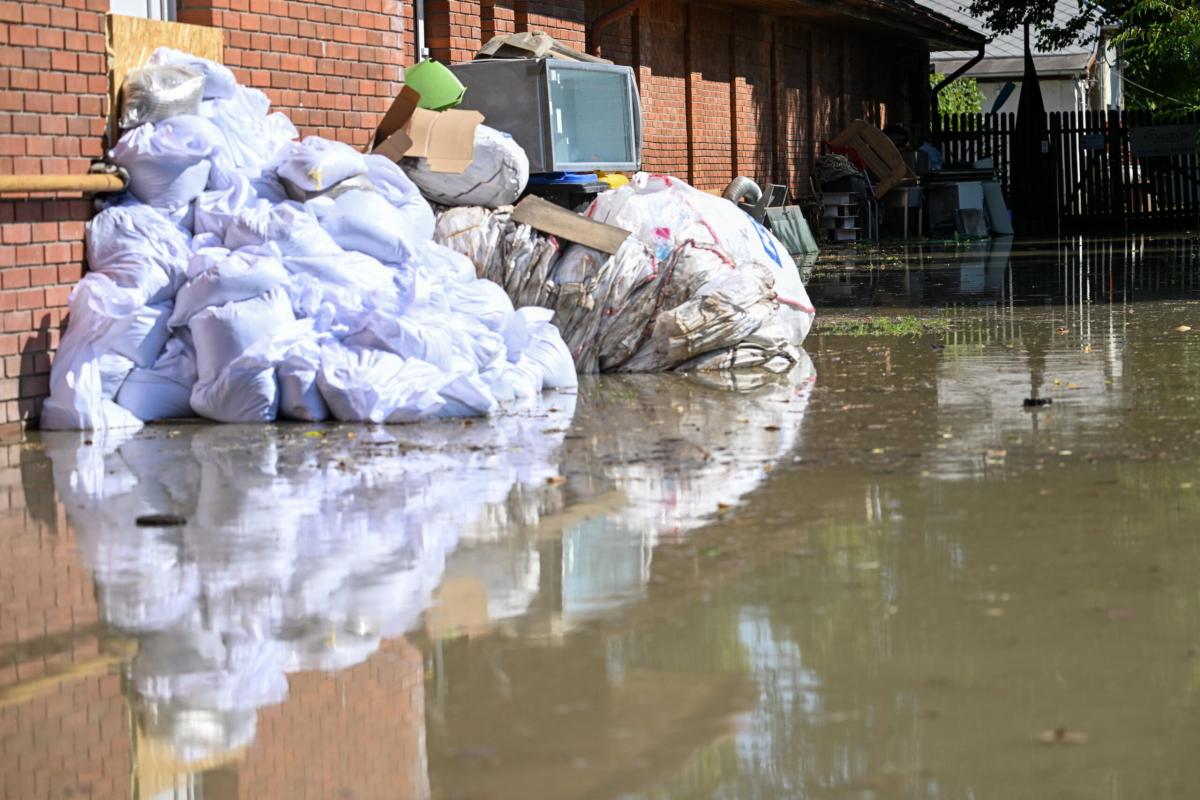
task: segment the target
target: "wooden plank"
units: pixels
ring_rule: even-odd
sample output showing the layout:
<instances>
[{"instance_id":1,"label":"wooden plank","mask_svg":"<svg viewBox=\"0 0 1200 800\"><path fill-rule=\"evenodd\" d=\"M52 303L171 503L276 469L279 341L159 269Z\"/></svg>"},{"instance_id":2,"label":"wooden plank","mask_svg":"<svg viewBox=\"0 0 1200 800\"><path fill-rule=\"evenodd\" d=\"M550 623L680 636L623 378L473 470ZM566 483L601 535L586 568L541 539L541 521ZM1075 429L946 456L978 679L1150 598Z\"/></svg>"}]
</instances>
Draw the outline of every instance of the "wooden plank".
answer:
<instances>
[{"instance_id":1,"label":"wooden plank","mask_svg":"<svg viewBox=\"0 0 1200 800\"><path fill-rule=\"evenodd\" d=\"M144 19L109 13L107 17L107 40L110 107L109 133L111 142L115 140L120 109L120 91L128 72L143 66L154 50L161 46L170 47L223 64L224 31L220 28Z\"/></svg>"},{"instance_id":2,"label":"wooden plank","mask_svg":"<svg viewBox=\"0 0 1200 800\"><path fill-rule=\"evenodd\" d=\"M595 221L533 195L527 195L515 208L512 215L513 221L572 242L578 243L613 256L631 233L621 228Z\"/></svg>"}]
</instances>

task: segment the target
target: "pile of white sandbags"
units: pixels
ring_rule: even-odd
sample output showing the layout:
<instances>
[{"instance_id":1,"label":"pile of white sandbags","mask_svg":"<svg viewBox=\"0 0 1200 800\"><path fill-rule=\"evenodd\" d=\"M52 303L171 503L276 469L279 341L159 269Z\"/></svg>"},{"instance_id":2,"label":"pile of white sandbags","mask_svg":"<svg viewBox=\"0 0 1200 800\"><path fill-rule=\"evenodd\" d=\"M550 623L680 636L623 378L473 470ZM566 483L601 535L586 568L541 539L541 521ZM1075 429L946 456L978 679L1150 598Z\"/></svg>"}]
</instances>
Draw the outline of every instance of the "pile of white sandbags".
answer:
<instances>
[{"instance_id":1,"label":"pile of white sandbags","mask_svg":"<svg viewBox=\"0 0 1200 800\"><path fill-rule=\"evenodd\" d=\"M509 210L473 207L448 209L439 214L434 240L468 256L481 276L503 287L514 304L545 307L554 311L553 323L560 329L580 372L610 371L719 370L755 367L780 372L790 369L800 358L799 348L816 316L795 263L780 240L726 199L706 194L673 177L638 173L627 186L598 195L586 214L593 219L633 232L613 256L573 243L561 249L558 240L512 220Z\"/></svg>"},{"instance_id":2,"label":"pile of white sandbags","mask_svg":"<svg viewBox=\"0 0 1200 800\"><path fill-rule=\"evenodd\" d=\"M298 140L294 126L257 90L239 86L224 66L162 48L126 82L125 130L108 159L129 173L130 187L90 222L87 229L88 272L71 294L69 322L51 371L51 394L42 411L41 427L59 429L134 427L148 420L196 414L223 422L264 422L276 419L406 422L431 417L487 414L552 388L575 386L574 363L546 308L515 308L503 290L478 278L468 258L433 241L434 217L430 206L401 167L380 155L363 155L349 146L315 137Z\"/></svg>"}]
</instances>

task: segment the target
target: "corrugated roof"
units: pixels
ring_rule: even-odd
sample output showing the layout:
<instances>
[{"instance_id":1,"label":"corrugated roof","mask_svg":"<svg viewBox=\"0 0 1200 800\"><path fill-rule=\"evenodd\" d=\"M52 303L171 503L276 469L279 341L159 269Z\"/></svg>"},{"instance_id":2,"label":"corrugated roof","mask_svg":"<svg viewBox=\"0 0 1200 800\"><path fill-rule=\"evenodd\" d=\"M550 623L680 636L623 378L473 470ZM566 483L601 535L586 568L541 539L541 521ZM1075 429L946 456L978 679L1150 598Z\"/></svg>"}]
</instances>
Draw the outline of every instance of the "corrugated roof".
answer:
<instances>
[{"instance_id":1,"label":"corrugated roof","mask_svg":"<svg viewBox=\"0 0 1200 800\"><path fill-rule=\"evenodd\" d=\"M964 8L967 0L914 0L919 4L989 36L993 35L982 21L970 15ZM1019 29L1011 33L997 36L985 47L985 58L1022 58L1024 54L1023 32ZM1056 25L1064 25L1079 14L1079 0L1057 0L1053 18ZM1050 55L1089 54L1093 51L1093 46L1073 44L1043 54ZM935 55L935 61L961 60L973 57L976 53L959 51L942 51ZM1039 54L1035 43L1035 55Z\"/></svg>"}]
</instances>

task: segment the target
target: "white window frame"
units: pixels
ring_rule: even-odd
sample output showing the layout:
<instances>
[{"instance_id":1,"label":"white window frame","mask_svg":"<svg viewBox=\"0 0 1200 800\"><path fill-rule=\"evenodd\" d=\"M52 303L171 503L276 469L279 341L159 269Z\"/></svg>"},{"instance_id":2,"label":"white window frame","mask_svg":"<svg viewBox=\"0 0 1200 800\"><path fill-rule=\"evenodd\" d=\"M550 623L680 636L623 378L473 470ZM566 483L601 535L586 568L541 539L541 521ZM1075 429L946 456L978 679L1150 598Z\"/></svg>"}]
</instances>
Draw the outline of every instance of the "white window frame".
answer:
<instances>
[{"instance_id":1,"label":"white window frame","mask_svg":"<svg viewBox=\"0 0 1200 800\"><path fill-rule=\"evenodd\" d=\"M173 21L177 19L177 0L124 0L120 2L113 0L113 9L114 13L122 14L156 20Z\"/></svg>"}]
</instances>

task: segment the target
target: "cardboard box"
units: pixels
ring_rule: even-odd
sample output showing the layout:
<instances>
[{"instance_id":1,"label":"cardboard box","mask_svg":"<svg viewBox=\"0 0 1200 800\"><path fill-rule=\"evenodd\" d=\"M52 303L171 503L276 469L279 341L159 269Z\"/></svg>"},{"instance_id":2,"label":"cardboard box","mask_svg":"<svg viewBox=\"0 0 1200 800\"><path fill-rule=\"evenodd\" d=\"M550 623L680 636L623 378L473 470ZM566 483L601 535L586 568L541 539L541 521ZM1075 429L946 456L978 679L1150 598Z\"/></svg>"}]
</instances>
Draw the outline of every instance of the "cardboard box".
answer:
<instances>
[{"instance_id":1,"label":"cardboard box","mask_svg":"<svg viewBox=\"0 0 1200 800\"><path fill-rule=\"evenodd\" d=\"M427 159L430 169L435 172L462 173L472 162L476 128L485 119L480 112L454 109L437 112L419 108L420 94L410 87L404 86L376 129L369 151L397 161L404 157L422 157Z\"/></svg>"}]
</instances>

